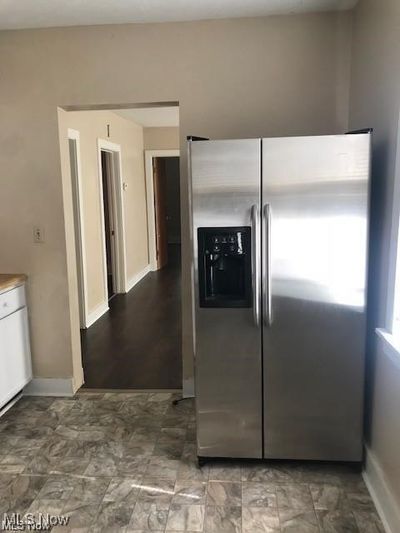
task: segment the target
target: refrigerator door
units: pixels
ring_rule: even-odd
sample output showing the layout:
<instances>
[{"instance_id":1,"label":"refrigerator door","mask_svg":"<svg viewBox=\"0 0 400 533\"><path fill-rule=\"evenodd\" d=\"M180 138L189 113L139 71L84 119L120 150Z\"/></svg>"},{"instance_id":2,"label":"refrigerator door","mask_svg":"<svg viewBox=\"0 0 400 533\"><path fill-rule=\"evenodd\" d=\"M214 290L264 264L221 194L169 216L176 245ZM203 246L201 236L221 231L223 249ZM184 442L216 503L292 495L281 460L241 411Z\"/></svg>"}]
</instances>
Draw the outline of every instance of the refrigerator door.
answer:
<instances>
[{"instance_id":1,"label":"refrigerator door","mask_svg":"<svg viewBox=\"0 0 400 533\"><path fill-rule=\"evenodd\" d=\"M262 378L261 355L261 267L260 247L261 140L244 140L189 142L189 152L192 194L194 306L195 322L195 381L197 428L197 452L200 457L239 457L262 458Z\"/></svg>"},{"instance_id":2,"label":"refrigerator door","mask_svg":"<svg viewBox=\"0 0 400 533\"><path fill-rule=\"evenodd\" d=\"M370 134L355 135L262 139L263 164L263 362L264 384L264 456L269 458L360 461L362 456L363 389L364 377L365 323L370 151Z\"/></svg>"}]
</instances>

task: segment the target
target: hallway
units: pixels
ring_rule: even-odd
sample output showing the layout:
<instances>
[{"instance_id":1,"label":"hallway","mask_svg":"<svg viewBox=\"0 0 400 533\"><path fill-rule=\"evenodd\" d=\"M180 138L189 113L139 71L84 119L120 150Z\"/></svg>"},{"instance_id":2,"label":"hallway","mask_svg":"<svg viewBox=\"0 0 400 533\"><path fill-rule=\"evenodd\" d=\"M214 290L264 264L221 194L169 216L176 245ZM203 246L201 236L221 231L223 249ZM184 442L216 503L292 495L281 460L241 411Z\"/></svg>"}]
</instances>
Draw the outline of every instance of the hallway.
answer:
<instances>
[{"instance_id":1,"label":"hallway","mask_svg":"<svg viewBox=\"0 0 400 533\"><path fill-rule=\"evenodd\" d=\"M168 250L169 261L166 267L159 271L151 272L128 293L116 295L109 302L110 310L88 329L81 331L82 355L86 388L119 389L181 389L181 289L180 284L181 280L180 245L169 245Z\"/></svg>"}]
</instances>

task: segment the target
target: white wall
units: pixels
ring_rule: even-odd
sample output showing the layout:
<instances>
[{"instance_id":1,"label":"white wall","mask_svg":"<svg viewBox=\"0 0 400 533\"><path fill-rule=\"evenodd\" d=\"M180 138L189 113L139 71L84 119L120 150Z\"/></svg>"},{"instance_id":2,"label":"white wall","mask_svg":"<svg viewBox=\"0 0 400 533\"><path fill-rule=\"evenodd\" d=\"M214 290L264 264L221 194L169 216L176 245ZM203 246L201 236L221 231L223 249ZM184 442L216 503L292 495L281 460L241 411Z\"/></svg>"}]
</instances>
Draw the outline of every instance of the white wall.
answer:
<instances>
[{"instance_id":1,"label":"white wall","mask_svg":"<svg viewBox=\"0 0 400 533\"><path fill-rule=\"evenodd\" d=\"M371 242L371 262L369 280L369 309L367 417L366 425L367 457L367 472L394 533L400 530L400 358L396 361L390 358L384 350L382 342L376 338L375 326L386 327L386 304L393 295L388 293L389 255L395 170L396 150L400 95L400 2L396 0L361 0L355 12L353 34L353 44L350 113L350 128L374 127Z\"/></svg>"}]
</instances>

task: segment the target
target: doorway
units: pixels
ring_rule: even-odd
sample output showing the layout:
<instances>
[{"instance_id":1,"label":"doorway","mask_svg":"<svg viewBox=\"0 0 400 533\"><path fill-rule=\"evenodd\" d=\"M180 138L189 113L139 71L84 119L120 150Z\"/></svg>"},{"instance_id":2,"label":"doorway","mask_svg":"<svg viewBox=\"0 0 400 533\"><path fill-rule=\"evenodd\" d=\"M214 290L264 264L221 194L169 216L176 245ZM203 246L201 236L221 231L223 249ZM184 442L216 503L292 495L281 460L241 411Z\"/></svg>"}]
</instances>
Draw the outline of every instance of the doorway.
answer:
<instances>
[{"instance_id":1,"label":"doorway","mask_svg":"<svg viewBox=\"0 0 400 533\"><path fill-rule=\"evenodd\" d=\"M72 189L75 238L79 292L86 295L86 316L82 313L81 328L82 363L85 379L85 388L100 389L125 389L176 390L182 387L181 264L179 146L178 114L172 107L167 114L169 125L165 123L165 115L150 107L145 109L114 110L107 113L95 110L72 111L62 117L62 128L76 128L77 139L69 140L62 152L65 162L68 148ZM159 146L161 150L153 150L155 157L149 161L155 168L151 173L151 189L147 188L146 157L147 149ZM148 204L152 207L152 228L154 241L149 241ZM152 266L149 249L153 249L157 262ZM176 146L176 150L162 150L163 145ZM81 164L76 158L81 148ZM79 277L83 265L82 285ZM140 124L141 119L148 120L147 124Z\"/></svg>"},{"instance_id":2,"label":"doorway","mask_svg":"<svg viewBox=\"0 0 400 533\"><path fill-rule=\"evenodd\" d=\"M125 225L122 193L123 187L121 173L121 146L106 140L98 139L99 191L100 195L99 202L101 206L101 215L103 254L103 277L104 293L107 297L108 303L117 293L125 293L127 284L126 271Z\"/></svg>"},{"instance_id":3,"label":"doorway","mask_svg":"<svg viewBox=\"0 0 400 533\"><path fill-rule=\"evenodd\" d=\"M156 271L165 267L168 263L168 254L169 250L174 256L180 251L181 220L180 205L180 187L179 150L145 150L145 157L147 201L149 257L151 270Z\"/></svg>"},{"instance_id":4,"label":"doorway","mask_svg":"<svg viewBox=\"0 0 400 533\"><path fill-rule=\"evenodd\" d=\"M106 256L106 262L105 262L107 281L107 293L109 301L116 293L116 254L115 231L116 227L115 220L115 204L114 189L115 191L112 169L112 152L101 149L101 167L103 204L104 222L104 232Z\"/></svg>"},{"instance_id":5,"label":"doorway","mask_svg":"<svg viewBox=\"0 0 400 533\"><path fill-rule=\"evenodd\" d=\"M156 257L157 271L163 268L168 264L169 256L176 257L180 252L181 236L180 217L180 190L179 157L153 157L153 163L154 211Z\"/></svg>"}]
</instances>

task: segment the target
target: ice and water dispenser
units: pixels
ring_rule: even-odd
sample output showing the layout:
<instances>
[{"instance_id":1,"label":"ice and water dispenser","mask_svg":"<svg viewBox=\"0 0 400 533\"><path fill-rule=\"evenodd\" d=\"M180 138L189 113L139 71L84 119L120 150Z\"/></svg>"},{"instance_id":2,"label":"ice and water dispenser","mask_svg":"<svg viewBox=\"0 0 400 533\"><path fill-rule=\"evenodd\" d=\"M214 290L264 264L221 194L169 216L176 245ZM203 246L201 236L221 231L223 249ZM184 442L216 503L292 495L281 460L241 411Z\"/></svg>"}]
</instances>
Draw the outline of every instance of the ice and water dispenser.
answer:
<instances>
[{"instance_id":1,"label":"ice and water dispenser","mask_svg":"<svg viewBox=\"0 0 400 533\"><path fill-rule=\"evenodd\" d=\"M235 307L252 307L251 266L251 227L208 227L206 228L198 228L198 256L199 288L199 299L200 307L226 308Z\"/></svg>"}]
</instances>

